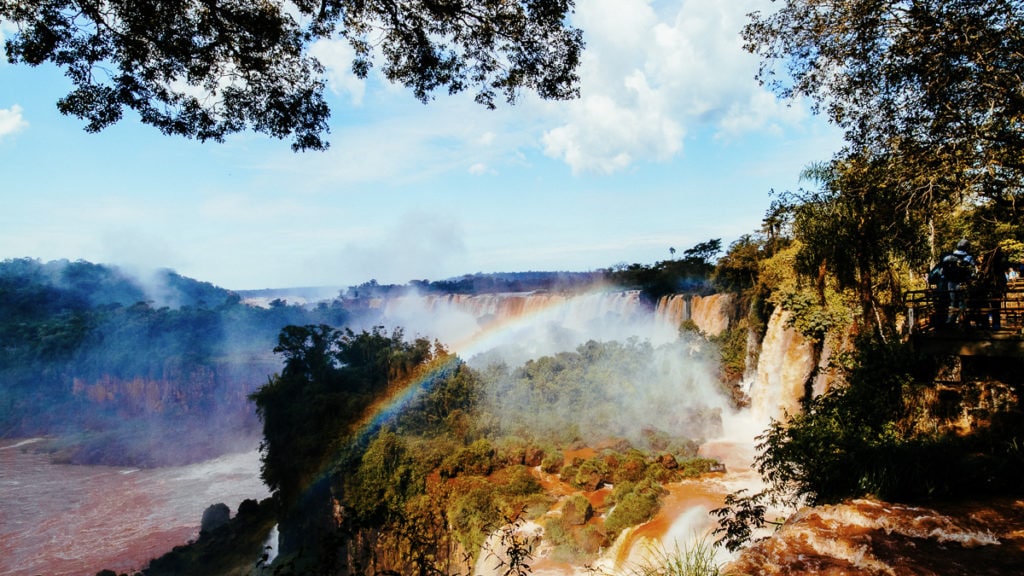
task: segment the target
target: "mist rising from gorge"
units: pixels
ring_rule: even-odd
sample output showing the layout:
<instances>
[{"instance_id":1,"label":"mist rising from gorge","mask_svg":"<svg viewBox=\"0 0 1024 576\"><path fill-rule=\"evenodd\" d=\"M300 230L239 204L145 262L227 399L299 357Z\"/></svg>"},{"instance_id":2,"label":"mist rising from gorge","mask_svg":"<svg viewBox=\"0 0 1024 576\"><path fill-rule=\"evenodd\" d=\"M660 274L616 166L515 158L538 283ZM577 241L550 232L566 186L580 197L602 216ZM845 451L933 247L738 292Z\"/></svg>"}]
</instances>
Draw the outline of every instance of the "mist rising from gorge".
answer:
<instances>
[{"instance_id":1,"label":"mist rising from gorge","mask_svg":"<svg viewBox=\"0 0 1024 576\"><path fill-rule=\"evenodd\" d=\"M699 442L724 435L723 419L730 416L733 410L717 378L708 343L687 338L656 346L634 338L623 342L586 342L573 351L533 359L518 367L497 364L483 369L490 386L485 392L484 409L497 418L501 428L513 435L559 439L567 443L578 442L592 447L611 439L623 439L635 446L650 449L665 449L665 442L684 440Z\"/></svg>"},{"instance_id":2,"label":"mist rising from gorge","mask_svg":"<svg viewBox=\"0 0 1024 576\"><path fill-rule=\"evenodd\" d=\"M734 410L717 373L717 349L697 333L680 333L677 323L660 315L635 292L602 287L583 293L517 293L464 295L410 294L377 302L373 313L365 316L375 324L403 328L407 336L434 339L449 347L485 376L484 410L498 419L499 426L512 435L543 437L594 444L611 438L625 439L638 446L649 444L652 435L694 439L718 438L724 434L723 420L733 418ZM550 393L532 388L536 381L552 382Z\"/></svg>"},{"instance_id":3,"label":"mist rising from gorge","mask_svg":"<svg viewBox=\"0 0 1024 576\"><path fill-rule=\"evenodd\" d=\"M142 279L113 266L67 261L42 262L26 259L0 262L0 437L54 436L48 447L60 462L154 466L188 463L236 450L256 448L261 427L247 396L280 369L280 359L272 352L280 328L288 324L343 321L345 316L329 309L315 315L298 306L282 306L267 310L241 305L238 294L164 270L148 273Z\"/></svg>"},{"instance_id":4,"label":"mist rising from gorge","mask_svg":"<svg viewBox=\"0 0 1024 576\"><path fill-rule=\"evenodd\" d=\"M619 370L617 387L591 382L591 394L621 407L620 414L596 413L572 416L613 423L617 434L635 439L644 432L624 425L650 419L649 429L678 430L681 424L671 408L719 411L727 404L716 388L709 345L698 338L679 340L677 321L659 317L638 291L622 291L595 283L598 274L522 274L470 277L414 286L382 297L365 288L381 289L373 283L350 289L348 295L312 302L330 293L284 290L242 295L165 270L146 274L144 280L115 267L82 262L18 260L0 264L6 322L0 326L0 337L5 342L4 387L0 392L0 436L63 435L57 450L70 462L145 465L181 464L258 443L261 427L248 396L281 369L281 360L273 351L280 329L287 325L326 324L358 331L378 326L403 329L406 339L422 337L438 341L480 370L502 367L511 373L532 360L569 353L590 342L626 342L617 361L597 358L586 371L613 373ZM493 405L495 412L537 412L531 406ZM556 424L579 429L579 421ZM549 423L559 422L549 410ZM442 292L447 286L461 293Z\"/></svg>"}]
</instances>

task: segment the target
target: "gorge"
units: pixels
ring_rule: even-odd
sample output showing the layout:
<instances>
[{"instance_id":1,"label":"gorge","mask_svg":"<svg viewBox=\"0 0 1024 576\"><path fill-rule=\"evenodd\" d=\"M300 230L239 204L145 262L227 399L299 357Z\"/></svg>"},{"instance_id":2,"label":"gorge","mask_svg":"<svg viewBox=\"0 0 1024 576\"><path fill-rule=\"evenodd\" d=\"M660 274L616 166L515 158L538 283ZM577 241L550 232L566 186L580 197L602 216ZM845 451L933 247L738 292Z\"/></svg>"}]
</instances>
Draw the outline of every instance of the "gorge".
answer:
<instances>
[{"instance_id":1,"label":"gorge","mask_svg":"<svg viewBox=\"0 0 1024 576\"><path fill-rule=\"evenodd\" d=\"M72 575L88 565L119 570L137 569L160 551L198 536L198 514L207 506L222 500L234 508L243 498L260 498L267 495L258 478L258 462L251 451L233 457L231 471L225 477L217 460L188 467L147 470L49 464L49 455L32 451L41 445L11 443L4 446L5 465L1 474L3 517L22 520L5 522L0 537L6 548L20 551L0 561L5 567L1 574L51 573ZM504 357L527 359L571 349L591 339L613 340L642 339L662 346L678 339L678 323L691 319L702 331L720 332L728 322L728 298L717 295L669 295L654 305L644 303L636 291L599 291L583 294L529 293L406 297L370 303L369 308L381 313L362 317L369 323L387 323L403 327L411 334L425 335L452 343L453 351L482 363L499 349L511 350ZM88 493L78 497L73 489L51 506L20 495L31 486L53 486L47 490L59 490L61 476ZM132 509L147 518L160 519L168 525L160 530L122 511L117 495L132 494ZM201 487L205 476L210 488L176 488L171 478L191 478ZM714 376L706 364L709 359L694 355L690 362L700 364L705 384ZM79 519L74 525L62 522L68 502ZM202 500L184 506L180 493L202 494ZM85 527L110 545L104 546L81 535ZM83 395L88 401L106 401L106 394ZM695 338L688 347L693 351L703 345ZM107 556L112 546L124 556ZM667 506L666 511L686 512L678 506ZM727 405L723 398L714 402L719 409ZM26 515L25 505L30 505L35 515ZM767 358L777 353L770 350L762 353ZM718 393L709 385L706 394Z\"/></svg>"},{"instance_id":2,"label":"gorge","mask_svg":"<svg viewBox=\"0 0 1024 576\"><path fill-rule=\"evenodd\" d=\"M364 303L352 324L400 326L409 334L449 342L452 350L480 369L497 360L511 365L576 348L591 340L642 341L667 350L667 356L656 363L669 384L665 394L632 394L655 404L621 407L639 425L656 421L661 428L682 425L675 419L658 420L659 409L682 413L690 403L715 409L719 417L717 432L704 435L699 455L725 463L725 471L669 483L658 514L645 523L625 530L588 564L608 574L630 573L648 561L653 551L690 546L714 527L709 511L738 489L756 490L761 479L749 468L754 456L753 439L771 420L798 409L808 376L815 367L815 355L808 341L787 324L787 313L778 308L752 357L758 358L739 385L749 398L749 408L732 407L714 369L714 347L694 329L680 333L678 325L691 325L705 335L722 334L736 314L730 295L671 295L646 303L638 291L597 291L577 294L535 293L407 296ZM244 498L260 499L268 494L260 481L255 451L190 466L146 470L56 465L24 443L10 442L0 448L4 464L0 472L1 503L4 521L0 538L5 548L19 551L0 560L0 574L81 574L100 567L128 571L142 568L147 560L198 535L199 513L212 503L226 502L233 508ZM988 528L965 519L990 512L986 506L969 512L888 506L889 524L879 523L878 502L857 501L831 512L830 521L807 513L800 517L833 535L841 532L833 524L836 517L889 534L910 534L915 542L968 542L967 549L986 554L994 545L1019 541L1013 519L1014 501L1004 503ZM893 573L910 552L866 547L862 532L853 531L846 545L832 544L817 567L840 566L857 574ZM796 555L807 558L811 552L769 548L759 543L751 554L761 554L761 563L735 564L751 571L774 569L783 574ZM583 568L554 558L552 546L540 539L532 567L535 574L576 574ZM566 497L580 491L536 468L531 472L552 492ZM475 569L481 574L494 573L493 558L482 553ZM609 494L609 486L585 493L596 502ZM83 497L59 482L62 477L85 491ZM536 520L523 526L525 531L543 532ZM819 376L813 391L820 394L828 380ZM717 561L737 560L720 548ZM935 525L937 529L913 529L913 522ZM563 513L556 504L545 515L549 517ZM24 491L33 486L45 490L33 496ZM123 511L126 494L132 513ZM576 414L576 418L596 418L600 415ZM65 521L68 513L76 514L76 522Z\"/></svg>"}]
</instances>

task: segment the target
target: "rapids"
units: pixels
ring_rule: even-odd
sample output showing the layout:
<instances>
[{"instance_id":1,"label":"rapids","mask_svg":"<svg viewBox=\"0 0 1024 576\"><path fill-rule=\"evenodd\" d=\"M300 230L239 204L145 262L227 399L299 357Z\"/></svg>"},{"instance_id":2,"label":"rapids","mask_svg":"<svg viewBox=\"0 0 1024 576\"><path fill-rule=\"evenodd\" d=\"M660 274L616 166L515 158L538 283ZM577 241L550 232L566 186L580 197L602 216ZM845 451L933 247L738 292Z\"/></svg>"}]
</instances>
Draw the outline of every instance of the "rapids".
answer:
<instances>
[{"instance_id":1,"label":"rapids","mask_svg":"<svg viewBox=\"0 0 1024 576\"><path fill-rule=\"evenodd\" d=\"M755 544L743 552L739 559L724 567L724 573L775 575L825 575L902 576L906 575L969 576L1024 574L1024 500L999 499L985 502L974 502L932 507L899 505L871 500L857 500L837 505L804 509L793 515L773 537Z\"/></svg>"},{"instance_id":2,"label":"rapids","mask_svg":"<svg viewBox=\"0 0 1024 576\"><path fill-rule=\"evenodd\" d=\"M92 575L104 568L120 572L143 568L148 561L198 536L203 511L208 505L223 502L233 509L244 499L263 499L269 495L259 476L259 454L255 451L228 455L194 465L152 469L52 464L48 455L31 452L33 441L1 440L0 445L0 551L0 576L63 575Z\"/></svg>"}]
</instances>

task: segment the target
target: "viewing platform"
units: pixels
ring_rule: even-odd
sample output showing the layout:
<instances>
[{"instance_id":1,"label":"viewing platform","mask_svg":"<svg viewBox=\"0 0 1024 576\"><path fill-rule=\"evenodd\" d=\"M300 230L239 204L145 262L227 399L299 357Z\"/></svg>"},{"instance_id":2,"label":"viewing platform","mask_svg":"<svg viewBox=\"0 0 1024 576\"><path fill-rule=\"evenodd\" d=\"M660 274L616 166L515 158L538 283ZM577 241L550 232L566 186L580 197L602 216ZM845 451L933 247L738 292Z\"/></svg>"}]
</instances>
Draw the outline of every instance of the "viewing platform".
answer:
<instances>
[{"instance_id":1,"label":"viewing platform","mask_svg":"<svg viewBox=\"0 0 1024 576\"><path fill-rule=\"evenodd\" d=\"M1024 280L1009 281L1005 290L971 287L964 289L964 305L960 311L948 311L951 300L951 291L934 289L911 291L905 294L909 336L918 350L926 353L961 356L1024 357ZM953 323L945 322L952 317Z\"/></svg>"}]
</instances>

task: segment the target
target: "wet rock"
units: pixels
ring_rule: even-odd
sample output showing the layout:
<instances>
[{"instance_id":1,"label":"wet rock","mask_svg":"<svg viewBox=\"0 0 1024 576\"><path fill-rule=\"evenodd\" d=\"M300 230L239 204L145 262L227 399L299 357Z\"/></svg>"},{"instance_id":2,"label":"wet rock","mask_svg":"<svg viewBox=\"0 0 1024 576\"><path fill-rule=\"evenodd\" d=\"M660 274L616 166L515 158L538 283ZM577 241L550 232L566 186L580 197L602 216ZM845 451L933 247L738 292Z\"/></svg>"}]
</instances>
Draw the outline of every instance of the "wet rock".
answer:
<instances>
[{"instance_id":1,"label":"wet rock","mask_svg":"<svg viewBox=\"0 0 1024 576\"><path fill-rule=\"evenodd\" d=\"M200 532L201 534L211 532L227 524L230 520L230 508L225 504L219 503L210 506L203 512Z\"/></svg>"},{"instance_id":2,"label":"wet rock","mask_svg":"<svg viewBox=\"0 0 1024 576\"><path fill-rule=\"evenodd\" d=\"M795 514L772 536L753 544L722 569L722 573L755 574L768 576L839 575L897 575L990 576L1024 573L1024 501L1011 498L920 507L865 499L854 500L835 505L806 508Z\"/></svg>"}]
</instances>

